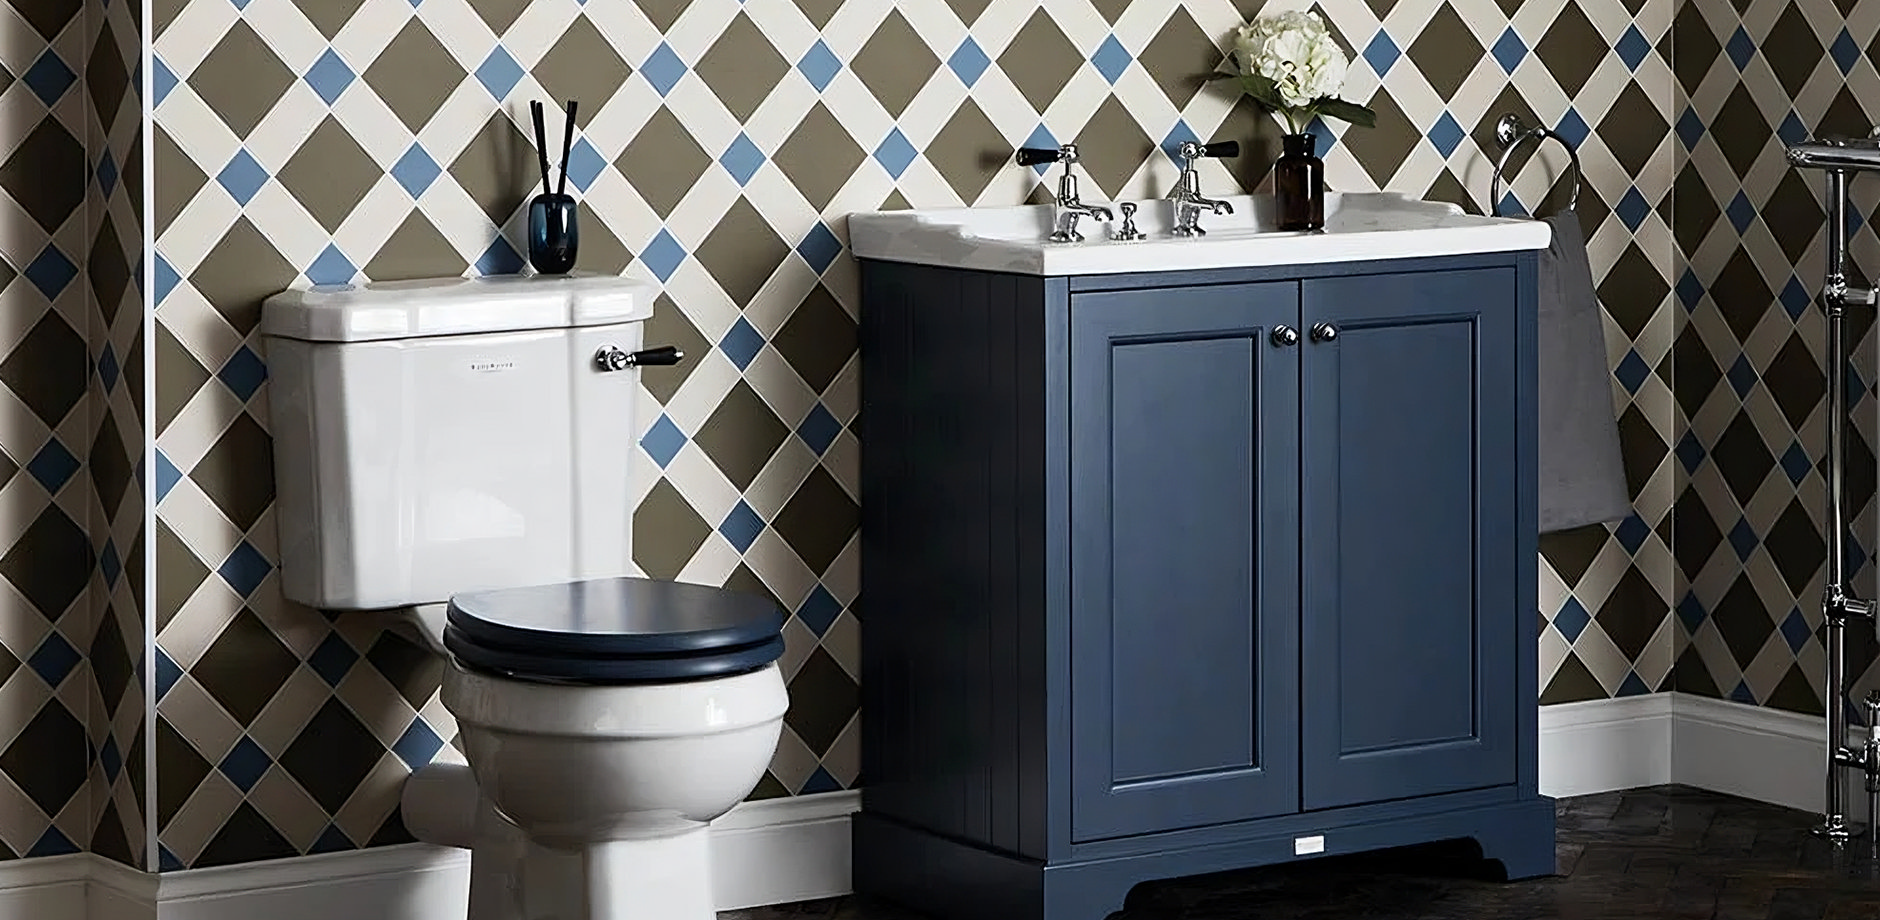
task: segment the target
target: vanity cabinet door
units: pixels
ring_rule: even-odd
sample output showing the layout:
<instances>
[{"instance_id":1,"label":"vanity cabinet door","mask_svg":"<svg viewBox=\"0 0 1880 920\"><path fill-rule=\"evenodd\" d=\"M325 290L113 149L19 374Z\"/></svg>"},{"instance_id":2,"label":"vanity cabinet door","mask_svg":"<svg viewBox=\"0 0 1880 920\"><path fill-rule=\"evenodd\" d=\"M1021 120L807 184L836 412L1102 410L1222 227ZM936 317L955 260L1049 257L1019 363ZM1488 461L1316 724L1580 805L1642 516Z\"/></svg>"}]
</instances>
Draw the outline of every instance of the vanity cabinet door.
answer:
<instances>
[{"instance_id":1,"label":"vanity cabinet door","mask_svg":"<svg viewBox=\"0 0 1880 920\"><path fill-rule=\"evenodd\" d=\"M1534 686L1516 686L1516 643L1517 617L1533 617L1533 597L1517 597L1517 469L1516 274L1512 267L1327 278L1305 281L1302 290L1302 387L1302 805L1308 810L1511 783L1516 780L1516 703L1533 700Z\"/></svg>"},{"instance_id":2,"label":"vanity cabinet door","mask_svg":"<svg viewBox=\"0 0 1880 920\"><path fill-rule=\"evenodd\" d=\"M1296 812L1298 806L1297 691L1298 384L1301 343L1275 343L1275 326L1297 326L1298 284L1292 281L1079 294L1070 303L1070 629L1072 840L1083 841Z\"/></svg>"}]
</instances>

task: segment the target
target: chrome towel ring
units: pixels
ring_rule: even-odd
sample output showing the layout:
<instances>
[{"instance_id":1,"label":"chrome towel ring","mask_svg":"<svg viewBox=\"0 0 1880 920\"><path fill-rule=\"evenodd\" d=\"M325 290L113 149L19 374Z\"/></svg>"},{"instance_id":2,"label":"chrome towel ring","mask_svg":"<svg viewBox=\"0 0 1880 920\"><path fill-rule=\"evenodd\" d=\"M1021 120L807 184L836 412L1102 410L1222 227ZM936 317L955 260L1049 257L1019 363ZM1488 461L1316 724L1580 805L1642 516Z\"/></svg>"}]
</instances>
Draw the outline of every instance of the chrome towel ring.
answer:
<instances>
[{"instance_id":1,"label":"chrome towel ring","mask_svg":"<svg viewBox=\"0 0 1880 920\"><path fill-rule=\"evenodd\" d=\"M1573 180L1567 210L1575 209L1581 186L1582 169L1575 147L1559 134L1541 125L1528 126L1518 115L1510 113L1503 116L1496 125L1495 139L1503 151L1495 166L1491 180L1490 199L1490 213L1500 217L1499 209L1504 169L1514 150L1525 140L1552 138L1568 151L1573 172Z\"/></svg>"}]
</instances>

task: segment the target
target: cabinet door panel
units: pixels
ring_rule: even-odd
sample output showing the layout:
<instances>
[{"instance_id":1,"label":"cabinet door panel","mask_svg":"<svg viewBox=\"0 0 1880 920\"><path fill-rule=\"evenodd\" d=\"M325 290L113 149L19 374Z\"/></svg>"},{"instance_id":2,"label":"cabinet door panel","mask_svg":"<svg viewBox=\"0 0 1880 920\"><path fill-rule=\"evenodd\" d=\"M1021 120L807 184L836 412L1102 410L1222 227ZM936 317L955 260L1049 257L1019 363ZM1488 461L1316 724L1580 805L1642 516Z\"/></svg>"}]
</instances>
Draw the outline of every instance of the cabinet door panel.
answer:
<instances>
[{"instance_id":1,"label":"cabinet door panel","mask_svg":"<svg viewBox=\"0 0 1880 920\"><path fill-rule=\"evenodd\" d=\"M1516 516L1514 323L1515 281L1512 268L1330 278L1304 284L1303 321L1336 325L1336 339L1309 343L1304 352L1303 433L1302 736L1303 806L1312 809L1501 784L1515 780L1515 700L1535 689L1515 686L1516 663L1508 659L1519 616L1532 616L1532 598L1517 598L1512 523Z\"/></svg>"},{"instance_id":2,"label":"cabinet door panel","mask_svg":"<svg viewBox=\"0 0 1880 920\"><path fill-rule=\"evenodd\" d=\"M1078 295L1071 306L1072 711L1073 839L1083 840L1237 820L1296 810L1296 513L1298 348L1270 344L1272 325L1296 321L1297 284L1279 283Z\"/></svg>"}]
</instances>

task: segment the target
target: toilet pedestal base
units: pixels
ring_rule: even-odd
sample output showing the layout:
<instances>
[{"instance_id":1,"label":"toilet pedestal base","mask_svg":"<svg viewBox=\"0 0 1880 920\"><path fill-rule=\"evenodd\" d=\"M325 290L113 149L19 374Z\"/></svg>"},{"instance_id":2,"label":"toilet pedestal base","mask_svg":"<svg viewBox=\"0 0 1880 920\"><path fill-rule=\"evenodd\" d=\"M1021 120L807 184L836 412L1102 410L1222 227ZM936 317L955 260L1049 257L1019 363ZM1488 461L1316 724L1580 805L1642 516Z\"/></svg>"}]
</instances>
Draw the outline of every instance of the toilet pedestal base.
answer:
<instances>
[{"instance_id":1,"label":"toilet pedestal base","mask_svg":"<svg viewBox=\"0 0 1880 920\"><path fill-rule=\"evenodd\" d=\"M709 871L709 829L702 827L676 836L653 839L608 841L591 845L582 853L587 898L585 920L712 920L716 914Z\"/></svg>"}]
</instances>

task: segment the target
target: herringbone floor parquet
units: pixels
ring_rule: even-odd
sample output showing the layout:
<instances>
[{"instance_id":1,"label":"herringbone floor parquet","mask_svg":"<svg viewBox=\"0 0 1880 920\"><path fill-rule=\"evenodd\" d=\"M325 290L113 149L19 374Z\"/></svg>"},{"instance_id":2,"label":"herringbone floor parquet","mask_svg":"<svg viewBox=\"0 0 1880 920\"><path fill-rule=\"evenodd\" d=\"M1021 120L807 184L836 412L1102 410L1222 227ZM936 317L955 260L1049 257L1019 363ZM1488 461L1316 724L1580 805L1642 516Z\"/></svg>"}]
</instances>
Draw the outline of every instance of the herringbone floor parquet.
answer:
<instances>
[{"instance_id":1,"label":"herringbone floor parquet","mask_svg":"<svg viewBox=\"0 0 1880 920\"><path fill-rule=\"evenodd\" d=\"M1665 786L1559 800L1556 877L1503 884L1486 878L1485 864L1434 848L1348 856L1141 885L1131 895L1129 909L1112 920L1642 920L1880 920L1880 864L1871 841L1861 837L1838 849L1808 834L1813 815L1687 787ZM721 920L925 920L921 914L874 899L855 896L720 914Z\"/></svg>"}]
</instances>

